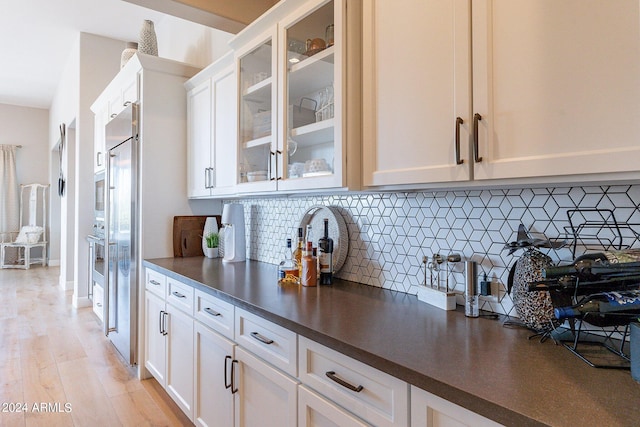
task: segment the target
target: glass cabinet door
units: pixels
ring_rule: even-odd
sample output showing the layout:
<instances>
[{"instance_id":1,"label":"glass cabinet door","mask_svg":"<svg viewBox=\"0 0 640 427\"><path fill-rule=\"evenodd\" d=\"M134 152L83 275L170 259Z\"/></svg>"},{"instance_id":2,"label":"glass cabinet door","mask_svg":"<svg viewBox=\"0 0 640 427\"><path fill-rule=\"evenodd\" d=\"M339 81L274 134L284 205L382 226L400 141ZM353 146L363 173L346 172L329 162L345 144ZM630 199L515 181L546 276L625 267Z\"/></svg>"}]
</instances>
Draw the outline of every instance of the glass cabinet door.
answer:
<instances>
[{"instance_id":1,"label":"glass cabinet door","mask_svg":"<svg viewBox=\"0 0 640 427\"><path fill-rule=\"evenodd\" d=\"M239 122L238 183L258 183L266 181L276 180L274 139L274 130L275 98L274 58L272 36L271 38L239 57L239 83L240 87L239 108Z\"/></svg>"},{"instance_id":2,"label":"glass cabinet door","mask_svg":"<svg viewBox=\"0 0 640 427\"><path fill-rule=\"evenodd\" d=\"M340 113L340 88L336 78L336 69L339 65L340 57L338 44L342 39L338 22L334 22L334 0L319 4L305 15L284 26L284 42L286 46L285 62L284 83L285 90L283 110L284 120L282 175L291 185L295 179L300 181L301 186L316 186L319 178L331 177L338 171L342 153L336 124ZM312 178L314 179L314 185L307 181Z\"/></svg>"}]
</instances>

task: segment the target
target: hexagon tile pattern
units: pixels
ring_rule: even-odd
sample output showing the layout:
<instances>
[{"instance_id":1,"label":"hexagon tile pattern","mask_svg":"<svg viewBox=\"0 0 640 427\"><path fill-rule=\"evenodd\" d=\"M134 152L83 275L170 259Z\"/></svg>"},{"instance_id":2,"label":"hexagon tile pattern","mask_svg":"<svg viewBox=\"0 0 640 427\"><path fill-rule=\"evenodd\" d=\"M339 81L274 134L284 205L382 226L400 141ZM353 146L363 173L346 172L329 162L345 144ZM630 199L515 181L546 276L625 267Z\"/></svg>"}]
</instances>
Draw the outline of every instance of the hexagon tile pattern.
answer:
<instances>
[{"instance_id":1,"label":"hexagon tile pattern","mask_svg":"<svg viewBox=\"0 0 640 427\"><path fill-rule=\"evenodd\" d=\"M480 281L485 273L495 289L499 289L499 296L482 297L482 309L504 314L515 315L512 302L506 291L508 272L520 252L510 256L503 248L506 243L515 240L519 223L524 224L533 236L574 240L570 232L569 211L581 209L579 221L602 219L602 214L588 211L594 209L611 210L619 224L629 224L633 231L630 236L625 235L625 246L637 246L639 242L632 237L640 230L640 185L549 188L535 188L393 193L351 193L323 196L259 197L228 201L244 203L249 258L275 264L283 258L286 238L297 239L297 228L306 210L313 205L331 205L339 208L349 231L349 255L337 276L343 279L413 294L425 279L423 256L460 254L463 260L476 260L479 265ZM464 279L464 262L439 268L441 284L447 283L459 295L458 303L463 305ZM544 250L556 261L570 261L573 257L570 245L560 250ZM578 256L586 248L595 249L583 238L576 249Z\"/></svg>"}]
</instances>

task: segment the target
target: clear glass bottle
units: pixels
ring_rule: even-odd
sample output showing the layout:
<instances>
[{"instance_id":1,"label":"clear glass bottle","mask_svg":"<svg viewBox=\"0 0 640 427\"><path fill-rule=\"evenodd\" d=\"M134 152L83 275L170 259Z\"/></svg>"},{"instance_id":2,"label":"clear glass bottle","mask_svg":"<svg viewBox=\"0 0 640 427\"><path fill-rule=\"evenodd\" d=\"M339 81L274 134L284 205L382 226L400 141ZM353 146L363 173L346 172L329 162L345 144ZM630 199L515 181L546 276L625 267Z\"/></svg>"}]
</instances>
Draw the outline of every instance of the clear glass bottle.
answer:
<instances>
[{"instance_id":1,"label":"clear glass bottle","mask_svg":"<svg viewBox=\"0 0 640 427\"><path fill-rule=\"evenodd\" d=\"M292 253L291 246L291 240L289 237L287 240L287 245L284 259L280 263L278 267L278 284L283 285L297 285L300 283L299 268L298 264L294 258Z\"/></svg>"},{"instance_id":2,"label":"clear glass bottle","mask_svg":"<svg viewBox=\"0 0 640 427\"><path fill-rule=\"evenodd\" d=\"M298 227L298 240L296 248L293 253L293 257L298 264L299 268L299 278L302 274L301 268L302 270L302 258L305 247L304 240L303 231L303 227Z\"/></svg>"}]
</instances>

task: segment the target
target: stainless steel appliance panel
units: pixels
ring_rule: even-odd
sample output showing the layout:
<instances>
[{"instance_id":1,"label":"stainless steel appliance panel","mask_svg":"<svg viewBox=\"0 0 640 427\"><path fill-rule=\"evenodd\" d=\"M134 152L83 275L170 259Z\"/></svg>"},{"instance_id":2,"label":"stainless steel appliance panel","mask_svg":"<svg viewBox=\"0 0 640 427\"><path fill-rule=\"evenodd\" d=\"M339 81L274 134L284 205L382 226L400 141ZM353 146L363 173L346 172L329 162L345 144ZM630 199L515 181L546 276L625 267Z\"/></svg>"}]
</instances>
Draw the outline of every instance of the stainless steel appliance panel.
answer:
<instances>
[{"instance_id":1,"label":"stainless steel appliance panel","mask_svg":"<svg viewBox=\"0 0 640 427\"><path fill-rule=\"evenodd\" d=\"M137 173L138 168L137 105L133 104L128 107L108 124L106 130L108 154L107 159L107 180L108 184L107 199L106 239L108 258L105 285L105 332L118 350L130 364L137 364L137 300L138 286L136 226L138 219Z\"/></svg>"}]
</instances>

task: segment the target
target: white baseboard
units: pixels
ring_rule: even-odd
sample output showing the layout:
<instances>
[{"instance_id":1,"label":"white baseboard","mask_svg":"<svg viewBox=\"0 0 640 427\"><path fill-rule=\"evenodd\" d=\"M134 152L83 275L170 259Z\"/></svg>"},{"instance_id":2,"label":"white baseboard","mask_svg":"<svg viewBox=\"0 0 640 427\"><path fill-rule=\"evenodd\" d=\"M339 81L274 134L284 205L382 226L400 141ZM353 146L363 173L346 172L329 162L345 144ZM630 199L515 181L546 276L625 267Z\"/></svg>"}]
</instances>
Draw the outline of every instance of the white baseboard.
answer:
<instances>
[{"instance_id":1,"label":"white baseboard","mask_svg":"<svg viewBox=\"0 0 640 427\"><path fill-rule=\"evenodd\" d=\"M92 302L87 296L79 297L74 294L72 299L72 303L75 308L79 308L90 307L94 304Z\"/></svg>"},{"instance_id":2,"label":"white baseboard","mask_svg":"<svg viewBox=\"0 0 640 427\"><path fill-rule=\"evenodd\" d=\"M59 285L61 289L66 291L71 290L73 290L75 282L73 281L64 281L63 277L61 276L59 276Z\"/></svg>"},{"instance_id":3,"label":"white baseboard","mask_svg":"<svg viewBox=\"0 0 640 427\"><path fill-rule=\"evenodd\" d=\"M48 262L48 266L55 267L59 267L60 265L60 260L58 259L51 260L51 258Z\"/></svg>"}]
</instances>

